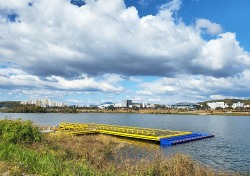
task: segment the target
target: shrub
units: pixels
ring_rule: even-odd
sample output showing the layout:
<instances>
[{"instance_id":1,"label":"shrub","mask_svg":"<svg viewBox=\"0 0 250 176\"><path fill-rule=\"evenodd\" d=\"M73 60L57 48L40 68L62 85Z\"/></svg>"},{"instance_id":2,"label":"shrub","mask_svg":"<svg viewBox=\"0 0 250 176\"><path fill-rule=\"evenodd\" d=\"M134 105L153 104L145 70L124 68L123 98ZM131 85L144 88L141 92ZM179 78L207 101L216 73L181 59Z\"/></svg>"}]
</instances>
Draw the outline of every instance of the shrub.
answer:
<instances>
[{"instance_id":1,"label":"shrub","mask_svg":"<svg viewBox=\"0 0 250 176\"><path fill-rule=\"evenodd\" d=\"M24 121L20 119L16 120L4 119L5 120L0 120L0 140L4 142L13 143L15 144L20 143L32 143L37 141L41 141L42 134L41 133L38 128L34 126L32 122L28 120L26 121Z\"/></svg>"}]
</instances>

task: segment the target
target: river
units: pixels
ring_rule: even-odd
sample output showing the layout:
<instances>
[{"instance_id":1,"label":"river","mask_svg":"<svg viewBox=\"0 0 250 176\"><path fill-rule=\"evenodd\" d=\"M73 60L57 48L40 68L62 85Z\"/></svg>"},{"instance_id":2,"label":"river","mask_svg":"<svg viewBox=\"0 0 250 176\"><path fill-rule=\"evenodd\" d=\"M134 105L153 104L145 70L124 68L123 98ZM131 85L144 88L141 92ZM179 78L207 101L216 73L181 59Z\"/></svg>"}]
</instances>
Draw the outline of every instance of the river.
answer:
<instances>
[{"instance_id":1,"label":"river","mask_svg":"<svg viewBox=\"0 0 250 176\"><path fill-rule=\"evenodd\" d=\"M171 115L149 114L112 114L90 113L69 114L63 113L45 113L41 114L37 113L32 114L24 113L0 113L0 120L6 117L15 119L17 118L21 118L25 120L32 120L35 124L42 125L58 125L61 121L69 122L92 123L101 123L119 125L133 126L163 129L209 133L215 135L215 138L206 139L169 147L162 147L161 150L167 155L179 153L189 154L194 159L204 164L219 169L238 171L250 171L250 141L249 137L250 133L250 116L224 116L208 115L210 116L202 115Z\"/></svg>"}]
</instances>

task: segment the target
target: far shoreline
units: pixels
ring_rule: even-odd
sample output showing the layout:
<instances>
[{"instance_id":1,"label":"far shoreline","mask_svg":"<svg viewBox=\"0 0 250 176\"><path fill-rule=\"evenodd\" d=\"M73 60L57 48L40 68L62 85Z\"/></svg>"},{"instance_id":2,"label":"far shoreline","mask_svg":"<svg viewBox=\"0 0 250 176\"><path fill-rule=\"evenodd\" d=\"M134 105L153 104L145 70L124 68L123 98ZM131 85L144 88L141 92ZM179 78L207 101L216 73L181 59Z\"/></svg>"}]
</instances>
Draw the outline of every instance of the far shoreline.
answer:
<instances>
[{"instance_id":1,"label":"far shoreline","mask_svg":"<svg viewBox=\"0 0 250 176\"><path fill-rule=\"evenodd\" d=\"M245 111L225 110L201 110L173 109L136 109L130 108L110 109L106 109L86 108L73 108L65 110L66 109L52 108L46 108L44 112L36 111L16 111L16 109L4 109L0 110L0 113L102 113L107 114L105 113L124 114L151 114L180 115L188 115L207 116L211 116L215 115L222 116L250 116L250 111Z\"/></svg>"}]
</instances>

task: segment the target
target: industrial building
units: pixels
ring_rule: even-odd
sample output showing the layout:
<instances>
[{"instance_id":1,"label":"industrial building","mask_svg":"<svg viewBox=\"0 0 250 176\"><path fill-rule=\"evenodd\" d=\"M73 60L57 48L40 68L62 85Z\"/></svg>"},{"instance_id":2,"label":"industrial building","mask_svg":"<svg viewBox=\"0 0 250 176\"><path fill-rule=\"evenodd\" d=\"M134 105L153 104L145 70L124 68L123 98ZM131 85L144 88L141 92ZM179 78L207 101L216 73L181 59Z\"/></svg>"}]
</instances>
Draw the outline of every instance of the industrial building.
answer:
<instances>
[{"instance_id":1,"label":"industrial building","mask_svg":"<svg viewBox=\"0 0 250 176\"><path fill-rule=\"evenodd\" d=\"M132 105L132 100L123 100L121 103L121 107L128 108L132 108L133 104Z\"/></svg>"},{"instance_id":2,"label":"industrial building","mask_svg":"<svg viewBox=\"0 0 250 176\"><path fill-rule=\"evenodd\" d=\"M186 102L181 102L173 105L171 105L171 108L180 109L194 109L198 107L199 105L194 103Z\"/></svg>"}]
</instances>

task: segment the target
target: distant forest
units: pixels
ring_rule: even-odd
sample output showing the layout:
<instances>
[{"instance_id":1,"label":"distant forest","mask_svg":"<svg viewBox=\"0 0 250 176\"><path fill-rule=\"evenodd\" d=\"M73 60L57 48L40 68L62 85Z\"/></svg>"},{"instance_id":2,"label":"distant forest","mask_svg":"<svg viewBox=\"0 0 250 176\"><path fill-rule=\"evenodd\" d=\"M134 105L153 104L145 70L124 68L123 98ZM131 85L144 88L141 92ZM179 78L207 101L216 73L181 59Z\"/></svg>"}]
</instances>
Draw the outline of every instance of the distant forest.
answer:
<instances>
[{"instance_id":1,"label":"distant forest","mask_svg":"<svg viewBox=\"0 0 250 176\"><path fill-rule=\"evenodd\" d=\"M8 112L15 113L36 113L34 112L42 113L46 113L48 109L40 107L33 105L24 105L20 104L20 101L2 101L4 102L0 102L0 107L2 112L5 112L10 113Z\"/></svg>"},{"instance_id":2,"label":"distant forest","mask_svg":"<svg viewBox=\"0 0 250 176\"><path fill-rule=\"evenodd\" d=\"M4 108L2 107L9 108L14 108L20 106L20 101L1 101L0 104L0 108Z\"/></svg>"}]
</instances>

